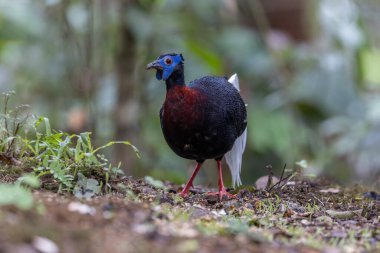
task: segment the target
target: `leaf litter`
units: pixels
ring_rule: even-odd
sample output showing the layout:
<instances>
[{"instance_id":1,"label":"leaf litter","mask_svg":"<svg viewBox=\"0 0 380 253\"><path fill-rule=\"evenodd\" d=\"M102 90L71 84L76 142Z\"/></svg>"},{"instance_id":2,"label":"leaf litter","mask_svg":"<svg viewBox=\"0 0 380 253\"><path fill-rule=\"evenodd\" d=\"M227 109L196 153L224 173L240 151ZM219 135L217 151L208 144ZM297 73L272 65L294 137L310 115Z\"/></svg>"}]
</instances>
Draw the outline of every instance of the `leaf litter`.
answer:
<instances>
[{"instance_id":1,"label":"leaf litter","mask_svg":"<svg viewBox=\"0 0 380 253\"><path fill-rule=\"evenodd\" d=\"M33 208L29 210L21 210L13 206L8 206L0 208L0 252L27 252L20 249L27 248L34 249L35 238L45 238L57 246L60 252L224 252L380 252L380 202L364 189L357 186L347 188L339 187L322 180L292 179L291 183L278 184L279 187L257 190L254 186L243 187L231 192L238 194L235 199L225 199L221 202L213 196L205 195L211 189L196 187L191 190L191 194L185 198L178 197L181 186L149 178L137 180L125 176L122 180L110 180L111 192L105 195L92 194L98 191L98 185L83 178L79 190L80 200L69 194L58 194L43 190L34 190L33 195L37 203L42 204L44 208ZM85 195L87 188L91 189L91 195Z\"/></svg>"}]
</instances>

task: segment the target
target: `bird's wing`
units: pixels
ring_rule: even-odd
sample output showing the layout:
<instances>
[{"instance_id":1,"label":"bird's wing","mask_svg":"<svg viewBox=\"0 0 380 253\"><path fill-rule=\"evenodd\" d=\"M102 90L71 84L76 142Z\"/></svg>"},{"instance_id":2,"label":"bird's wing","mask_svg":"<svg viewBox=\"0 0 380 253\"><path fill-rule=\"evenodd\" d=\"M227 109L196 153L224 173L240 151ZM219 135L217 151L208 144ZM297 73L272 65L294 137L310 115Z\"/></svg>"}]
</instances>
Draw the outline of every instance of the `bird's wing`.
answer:
<instances>
[{"instance_id":1,"label":"bird's wing","mask_svg":"<svg viewBox=\"0 0 380 253\"><path fill-rule=\"evenodd\" d=\"M161 130L163 127L163 121L162 123L163 119L163 113L164 109L163 108L165 107L162 106L159 113L160 120Z\"/></svg>"}]
</instances>

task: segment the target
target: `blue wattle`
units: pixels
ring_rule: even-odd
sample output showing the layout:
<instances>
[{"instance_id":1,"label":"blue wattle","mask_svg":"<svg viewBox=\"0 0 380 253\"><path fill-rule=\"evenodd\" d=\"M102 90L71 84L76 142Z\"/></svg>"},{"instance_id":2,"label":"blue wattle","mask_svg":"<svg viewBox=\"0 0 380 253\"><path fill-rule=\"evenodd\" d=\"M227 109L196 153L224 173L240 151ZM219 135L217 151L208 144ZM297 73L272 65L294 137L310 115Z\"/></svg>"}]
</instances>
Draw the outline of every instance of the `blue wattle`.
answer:
<instances>
[{"instance_id":1,"label":"blue wattle","mask_svg":"<svg viewBox=\"0 0 380 253\"><path fill-rule=\"evenodd\" d=\"M163 79L162 78L162 72L163 71L157 70L156 74L156 78L159 80Z\"/></svg>"},{"instance_id":2,"label":"blue wattle","mask_svg":"<svg viewBox=\"0 0 380 253\"><path fill-rule=\"evenodd\" d=\"M166 81L170 76L172 74L173 70L173 68L171 67L166 68L164 69L162 79Z\"/></svg>"}]
</instances>

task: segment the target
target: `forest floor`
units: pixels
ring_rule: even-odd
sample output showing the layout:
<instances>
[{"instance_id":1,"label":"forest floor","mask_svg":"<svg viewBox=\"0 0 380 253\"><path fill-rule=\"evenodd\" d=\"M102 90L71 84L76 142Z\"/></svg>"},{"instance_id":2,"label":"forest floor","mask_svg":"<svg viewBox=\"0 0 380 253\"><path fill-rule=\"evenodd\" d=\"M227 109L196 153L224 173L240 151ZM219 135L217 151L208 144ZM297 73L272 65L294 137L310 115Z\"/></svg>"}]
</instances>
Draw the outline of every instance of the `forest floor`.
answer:
<instances>
[{"instance_id":1,"label":"forest floor","mask_svg":"<svg viewBox=\"0 0 380 253\"><path fill-rule=\"evenodd\" d=\"M219 202L217 198L206 194L210 189L195 187L189 197L181 198L176 194L182 187L168 183L163 183L149 177L139 180L126 177L111 182L112 192L86 200L79 200L71 194L60 194L45 190L33 190L35 205L31 210L22 210L12 206L0 207L0 253L50 253L61 252L68 253L81 252L106 253L173 252L187 253L194 252L316 252L380 252L380 201L378 195L359 186L345 188L319 180L300 179L277 185L269 191L258 190L253 187L243 188L237 191L236 198ZM3 176L0 181L10 181Z\"/></svg>"}]
</instances>

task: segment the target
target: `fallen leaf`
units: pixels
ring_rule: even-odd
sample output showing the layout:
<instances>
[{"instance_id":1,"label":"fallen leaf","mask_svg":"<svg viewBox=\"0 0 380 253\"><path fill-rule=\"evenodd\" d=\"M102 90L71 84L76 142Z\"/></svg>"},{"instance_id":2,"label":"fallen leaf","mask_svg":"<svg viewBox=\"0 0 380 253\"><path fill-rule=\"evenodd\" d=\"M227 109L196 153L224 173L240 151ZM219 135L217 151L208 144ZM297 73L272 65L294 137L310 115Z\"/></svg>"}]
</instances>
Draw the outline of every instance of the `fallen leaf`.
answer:
<instances>
[{"instance_id":1,"label":"fallen leaf","mask_svg":"<svg viewBox=\"0 0 380 253\"><path fill-rule=\"evenodd\" d=\"M100 193L101 187L98 181L94 179L88 178L81 173L78 173L78 180L73 190L74 195L79 199L89 199L96 195Z\"/></svg>"},{"instance_id":2,"label":"fallen leaf","mask_svg":"<svg viewBox=\"0 0 380 253\"><path fill-rule=\"evenodd\" d=\"M158 180L155 179L149 176L147 176L143 179L145 179L145 182L156 188L163 189L165 188L165 186L162 181Z\"/></svg>"},{"instance_id":3,"label":"fallen leaf","mask_svg":"<svg viewBox=\"0 0 380 253\"><path fill-rule=\"evenodd\" d=\"M322 216L320 216L316 218L317 221L322 222L326 224L332 224L333 221L332 221L331 217L324 215Z\"/></svg>"},{"instance_id":4,"label":"fallen leaf","mask_svg":"<svg viewBox=\"0 0 380 253\"><path fill-rule=\"evenodd\" d=\"M297 213L297 216L302 217L309 217L313 214L310 212L305 212L303 213Z\"/></svg>"},{"instance_id":5,"label":"fallen leaf","mask_svg":"<svg viewBox=\"0 0 380 253\"><path fill-rule=\"evenodd\" d=\"M339 193L340 191L340 189L338 188L326 188L328 189L323 189L318 192L325 193Z\"/></svg>"},{"instance_id":6,"label":"fallen leaf","mask_svg":"<svg viewBox=\"0 0 380 253\"><path fill-rule=\"evenodd\" d=\"M255 183L255 185L256 189L261 190L267 189L266 188L268 182L269 176L263 176L259 178L258 178ZM279 182L279 179L277 177L273 176L272 178L272 182L270 186L271 187L278 182Z\"/></svg>"},{"instance_id":7,"label":"fallen leaf","mask_svg":"<svg viewBox=\"0 0 380 253\"><path fill-rule=\"evenodd\" d=\"M339 211L331 210L327 210L326 213L330 216L334 218L341 219L349 219L357 215L355 212L351 211Z\"/></svg>"},{"instance_id":8,"label":"fallen leaf","mask_svg":"<svg viewBox=\"0 0 380 253\"><path fill-rule=\"evenodd\" d=\"M284 218L288 218L292 216L292 214L293 216L295 212L293 210L289 209L288 209L284 212L283 216Z\"/></svg>"}]
</instances>

